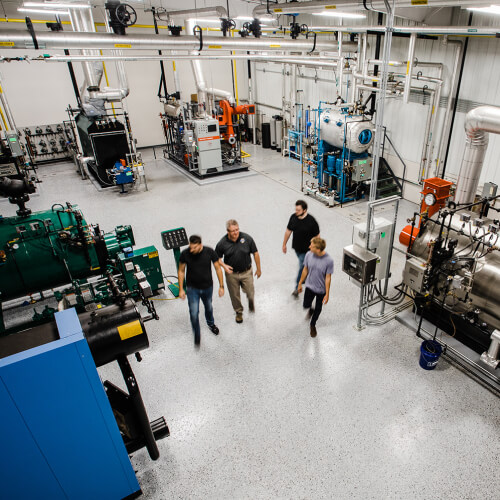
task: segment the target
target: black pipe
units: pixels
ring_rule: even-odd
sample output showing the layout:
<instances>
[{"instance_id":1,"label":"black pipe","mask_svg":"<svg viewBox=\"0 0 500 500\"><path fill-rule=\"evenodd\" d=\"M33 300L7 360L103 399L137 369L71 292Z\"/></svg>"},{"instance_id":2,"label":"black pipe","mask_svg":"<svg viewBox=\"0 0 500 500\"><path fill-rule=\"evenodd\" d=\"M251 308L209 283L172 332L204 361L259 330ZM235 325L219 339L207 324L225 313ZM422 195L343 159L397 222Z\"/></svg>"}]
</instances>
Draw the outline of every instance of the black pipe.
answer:
<instances>
[{"instance_id":1,"label":"black pipe","mask_svg":"<svg viewBox=\"0 0 500 500\"><path fill-rule=\"evenodd\" d=\"M161 98L161 89L163 86L164 96L162 96L166 99L168 98L168 94L165 75L164 65L163 60L160 60L160 64L161 74L159 87L158 92L158 98ZM155 33L159 35L159 30L155 13L155 7L151 8L153 16ZM158 54L162 56L162 51L158 49Z\"/></svg>"},{"instance_id":2,"label":"black pipe","mask_svg":"<svg viewBox=\"0 0 500 500\"><path fill-rule=\"evenodd\" d=\"M72 62L67 63L74 91L78 106L80 109L82 106L82 104L78 86L77 83ZM70 54L69 50L65 49L64 50L65 55L69 56Z\"/></svg>"},{"instance_id":3,"label":"black pipe","mask_svg":"<svg viewBox=\"0 0 500 500\"><path fill-rule=\"evenodd\" d=\"M444 161L441 177L444 179L451 142L453 130L457 109L460 90L464 69L465 62L468 46L469 41L469 37L466 37L462 58L459 76L453 109L452 117L451 121L450 128ZM473 12L470 12L468 26L472 25Z\"/></svg>"},{"instance_id":4,"label":"black pipe","mask_svg":"<svg viewBox=\"0 0 500 500\"><path fill-rule=\"evenodd\" d=\"M379 60L380 58L381 43L382 35L380 32L376 32L375 60ZM375 112L375 107L376 101L374 92L372 93L370 107L370 113L373 115ZM381 26L383 25L383 15L380 11L378 14L378 25ZM378 74L379 66L375 64L374 69L374 76L376 77ZM373 82L372 85L373 87L377 87L377 82Z\"/></svg>"}]
</instances>

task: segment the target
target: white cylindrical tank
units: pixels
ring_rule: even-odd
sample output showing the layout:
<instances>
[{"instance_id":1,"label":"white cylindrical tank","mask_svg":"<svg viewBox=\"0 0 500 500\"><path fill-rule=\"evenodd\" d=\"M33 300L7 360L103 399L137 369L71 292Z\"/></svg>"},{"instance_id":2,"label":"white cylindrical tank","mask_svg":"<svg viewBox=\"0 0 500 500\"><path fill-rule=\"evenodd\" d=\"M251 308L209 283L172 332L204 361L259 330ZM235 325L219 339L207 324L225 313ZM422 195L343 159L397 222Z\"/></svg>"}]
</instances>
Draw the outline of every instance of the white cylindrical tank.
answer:
<instances>
[{"instance_id":1,"label":"white cylindrical tank","mask_svg":"<svg viewBox=\"0 0 500 500\"><path fill-rule=\"evenodd\" d=\"M182 111L182 107L181 103L175 103L173 104L164 104L164 110L167 115L173 117L179 117Z\"/></svg>"},{"instance_id":2,"label":"white cylindrical tank","mask_svg":"<svg viewBox=\"0 0 500 500\"><path fill-rule=\"evenodd\" d=\"M277 152L281 152L282 137L283 127L283 121L281 115L278 120L277 118L275 122L276 134L276 148Z\"/></svg>"},{"instance_id":3,"label":"white cylindrical tank","mask_svg":"<svg viewBox=\"0 0 500 500\"><path fill-rule=\"evenodd\" d=\"M355 153L361 153L367 150L373 141L375 133L375 128L371 121L361 115L350 115L343 113L339 110L329 109L321 113L320 120L320 139L337 148L341 148L345 147Z\"/></svg>"}]
</instances>

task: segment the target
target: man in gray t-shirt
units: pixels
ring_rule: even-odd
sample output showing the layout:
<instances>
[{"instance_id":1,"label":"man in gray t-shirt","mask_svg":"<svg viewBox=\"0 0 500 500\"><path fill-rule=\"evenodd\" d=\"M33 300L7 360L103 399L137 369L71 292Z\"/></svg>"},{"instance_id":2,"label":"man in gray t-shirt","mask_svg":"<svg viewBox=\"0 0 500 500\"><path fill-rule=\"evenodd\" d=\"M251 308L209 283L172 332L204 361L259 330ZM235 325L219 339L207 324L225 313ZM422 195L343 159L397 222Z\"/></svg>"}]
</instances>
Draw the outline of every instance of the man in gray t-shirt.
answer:
<instances>
[{"instance_id":1,"label":"man in gray t-shirt","mask_svg":"<svg viewBox=\"0 0 500 500\"><path fill-rule=\"evenodd\" d=\"M323 304L327 304L329 297L329 293L334 264L333 259L325 252L326 242L321 237L316 237L311 240L310 250L306 255L304 261L304 267L297 289L300 294L302 291L302 285L305 280L305 290L303 303L303 307L308 310L308 318L310 318L310 333L311 337L316 337L317 331L315 326L322 309ZM316 300L314 309L312 306L314 299Z\"/></svg>"}]
</instances>

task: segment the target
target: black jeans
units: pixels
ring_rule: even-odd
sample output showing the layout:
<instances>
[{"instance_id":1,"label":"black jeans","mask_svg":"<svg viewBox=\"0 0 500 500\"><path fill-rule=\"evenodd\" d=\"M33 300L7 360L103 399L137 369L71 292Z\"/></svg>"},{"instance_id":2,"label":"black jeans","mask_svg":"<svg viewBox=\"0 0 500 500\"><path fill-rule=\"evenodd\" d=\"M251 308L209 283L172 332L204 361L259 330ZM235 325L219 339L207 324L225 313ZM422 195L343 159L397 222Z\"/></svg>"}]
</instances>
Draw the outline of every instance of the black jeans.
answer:
<instances>
[{"instance_id":1,"label":"black jeans","mask_svg":"<svg viewBox=\"0 0 500 500\"><path fill-rule=\"evenodd\" d=\"M315 326L320 314L322 310L323 303L322 302L326 294L324 293L317 293L306 287L304 294L303 305L304 309L311 309L313 312L310 323L311 326ZM316 298L315 308L312 308L312 303L315 298Z\"/></svg>"}]
</instances>

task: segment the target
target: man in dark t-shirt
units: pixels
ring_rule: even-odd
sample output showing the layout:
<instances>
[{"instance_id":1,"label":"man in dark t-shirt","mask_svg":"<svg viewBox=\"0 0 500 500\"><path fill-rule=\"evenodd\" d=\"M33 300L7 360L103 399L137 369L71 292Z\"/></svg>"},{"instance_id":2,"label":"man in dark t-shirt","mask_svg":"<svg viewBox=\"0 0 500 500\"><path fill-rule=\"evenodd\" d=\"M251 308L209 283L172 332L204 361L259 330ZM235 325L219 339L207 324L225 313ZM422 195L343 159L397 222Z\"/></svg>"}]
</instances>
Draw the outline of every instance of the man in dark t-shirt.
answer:
<instances>
[{"instance_id":1,"label":"man in dark t-shirt","mask_svg":"<svg viewBox=\"0 0 500 500\"><path fill-rule=\"evenodd\" d=\"M219 262L219 258L213 249L202 245L202 241L200 236L192 235L189 239L189 247L181 253L178 272L179 292L179 297L184 300L187 294L191 323L194 334L194 343L200 345L199 302L201 298L205 311L205 317L209 328L215 335L219 335L219 330L214 321L212 304L213 284L211 268L212 262L216 271L219 283L219 297L224 296L224 287L222 271ZM186 280L187 290L184 292L184 279L187 268L187 275Z\"/></svg>"},{"instance_id":2,"label":"man in dark t-shirt","mask_svg":"<svg viewBox=\"0 0 500 500\"><path fill-rule=\"evenodd\" d=\"M250 313L255 311L254 302L254 287L252 271L252 264L251 255L253 254L256 266L256 270L255 274L259 279L261 275L261 270L260 257L255 243L252 237L246 233L240 232L238 222L232 218L226 224L227 234L218 243L215 250L219 258L220 265L224 268L226 276L226 281L233 308L236 314L236 323L243 323L243 307L240 297L240 286L247 296Z\"/></svg>"},{"instance_id":3,"label":"man in dark t-shirt","mask_svg":"<svg viewBox=\"0 0 500 500\"><path fill-rule=\"evenodd\" d=\"M282 250L285 254L287 251L287 243L292 233L293 235L292 247L295 251L299 261L299 269L296 280L295 288L292 294L295 298L298 298L297 286L301 276L304 265L304 258L309 249L312 238L320 236L320 231L318 223L313 216L307 213L307 203L303 200L297 200L295 206L295 213L291 215L285 232Z\"/></svg>"}]
</instances>

